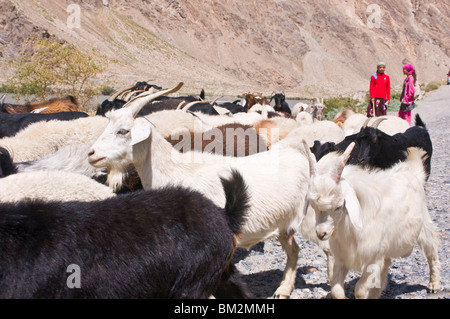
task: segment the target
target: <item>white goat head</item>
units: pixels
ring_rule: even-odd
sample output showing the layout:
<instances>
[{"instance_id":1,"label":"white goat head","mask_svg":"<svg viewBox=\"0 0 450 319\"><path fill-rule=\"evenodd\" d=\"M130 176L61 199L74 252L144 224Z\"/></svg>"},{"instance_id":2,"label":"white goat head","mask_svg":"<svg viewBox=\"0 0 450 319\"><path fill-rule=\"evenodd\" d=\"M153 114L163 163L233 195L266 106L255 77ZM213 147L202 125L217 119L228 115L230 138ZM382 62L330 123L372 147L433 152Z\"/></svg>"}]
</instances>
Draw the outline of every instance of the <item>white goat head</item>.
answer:
<instances>
[{"instance_id":1,"label":"white goat head","mask_svg":"<svg viewBox=\"0 0 450 319\"><path fill-rule=\"evenodd\" d=\"M304 145L309 158L311 179L307 198L309 203L316 213L316 233L319 239L323 240L327 240L331 237L336 226L342 218L343 214L347 213L351 222L356 229L362 229L361 214L361 208L355 192L349 183L344 180L341 176L346 163L355 144L354 142L349 145L343 154L333 159L332 163L325 168L318 168L315 157L311 152L305 140ZM319 169L324 170L319 172Z\"/></svg>"},{"instance_id":2,"label":"white goat head","mask_svg":"<svg viewBox=\"0 0 450 319\"><path fill-rule=\"evenodd\" d=\"M110 180L117 176L122 176L123 172L129 164L133 163L133 154L132 150L133 146L149 138L151 134L151 130L153 126L148 120L142 117L137 117L138 113L146 104L160 96L175 92L182 87L183 83L181 81L176 87L155 93L145 92L134 98L124 105L121 109L110 111L105 116L110 119L108 124L104 131L92 146L89 151L88 156L89 163L96 168L108 167L108 185L115 182Z\"/></svg>"}]
</instances>

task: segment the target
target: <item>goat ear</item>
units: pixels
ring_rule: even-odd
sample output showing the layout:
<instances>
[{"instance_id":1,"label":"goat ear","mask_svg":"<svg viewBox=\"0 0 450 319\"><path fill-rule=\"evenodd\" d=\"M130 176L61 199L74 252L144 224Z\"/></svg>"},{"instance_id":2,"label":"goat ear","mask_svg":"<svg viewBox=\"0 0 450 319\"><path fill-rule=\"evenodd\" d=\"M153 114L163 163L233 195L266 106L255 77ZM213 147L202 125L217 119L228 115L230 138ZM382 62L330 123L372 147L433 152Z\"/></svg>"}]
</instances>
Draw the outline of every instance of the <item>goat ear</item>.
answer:
<instances>
[{"instance_id":1,"label":"goat ear","mask_svg":"<svg viewBox=\"0 0 450 319\"><path fill-rule=\"evenodd\" d=\"M353 188L349 183L344 180L341 180L340 184L344 195L345 203L345 207L351 222L355 229L361 231L363 227L362 219L362 215L361 211L362 211L359 201Z\"/></svg>"},{"instance_id":2,"label":"goat ear","mask_svg":"<svg viewBox=\"0 0 450 319\"><path fill-rule=\"evenodd\" d=\"M304 203L303 212L301 216L300 224L302 223L307 213L309 205L308 194L308 192L305 196Z\"/></svg>"},{"instance_id":3,"label":"goat ear","mask_svg":"<svg viewBox=\"0 0 450 319\"><path fill-rule=\"evenodd\" d=\"M138 118L134 120L134 124L131 130L131 145L134 145L141 142L145 140L150 137L152 126L150 122L144 118Z\"/></svg>"}]
</instances>

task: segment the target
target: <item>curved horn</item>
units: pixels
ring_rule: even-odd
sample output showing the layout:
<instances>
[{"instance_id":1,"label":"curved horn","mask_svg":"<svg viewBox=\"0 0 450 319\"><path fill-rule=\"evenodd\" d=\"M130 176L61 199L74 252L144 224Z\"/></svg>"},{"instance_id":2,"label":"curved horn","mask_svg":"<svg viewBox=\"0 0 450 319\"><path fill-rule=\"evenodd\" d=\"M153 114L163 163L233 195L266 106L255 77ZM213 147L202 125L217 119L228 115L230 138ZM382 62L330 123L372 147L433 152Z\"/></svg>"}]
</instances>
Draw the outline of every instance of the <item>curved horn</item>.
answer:
<instances>
[{"instance_id":1,"label":"curved horn","mask_svg":"<svg viewBox=\"0 0 450 319\"><path fill-rule=\"evenodd\" d=\"M3 106L4 105L4 101L5 99L7 94L3 94L3 95L0 100L0 106Z\"/></svg>"},{"instance_id":2,"label":"curved horn","mask_svg":"<svg viewBox=\"0 0 450 319\"><path fill-rule=\"evenodd\" d=\"M361 128L363 128L367 127L368 124L371 118L370 117L366 119Z\"/></svg>"},{"instance_id":3,"label":"curved horn","mask_svg":"<svg viewBox=\"0 0 450 319\"><path fill-rule=\"evenodd\" d=\"M34 109L34 110L29 113L40 113L45 110L49 108L48 107L44 107L42 108Z\"/></svg>"},{"instance_id":4,"label":"curved horn","mask_svg":"<svg viewBox=\"0 0 450 319\"><path fill-rule=\"evenodd\" d=\"M382 121L387 120L386 118L379 118L373 123L372 123L371 127L377 128L378 126Z\"/></svg>"},{"instance_id":5,"label":"curved horn","mask_svg":"<svg viewBox=\"0 0 450 319\"><path fill-rule=\"evenodd\" d=\"M205 101L194 101L192 102L191 102L187 104L183 107L182 111L186 112L187 111L194 105L198 103L202 103L204 104L209 102Z\"/></svg>"},{"instance_id":6,"label":"curved horn","mask_svg":"<svg viewBox=\"0 0 450 319\"><path fill-rule=\"evenodd\" d=\"M147 91L142 93L136 97L135 97L126 103L123 107L126 108L124 107L131 109L134 117L136 117L139 112L146 104L155 99L161 96L176 92L177 91L185 84L181 81L178 85L173 88L159 91L155 93L152 93Z\"/></svg>"},{"instance_id":7,"label":"curved horn","mask_svg":"<svg viewBox=\"0 0 450 319\"><path fill-rule=\"evenodd\" d=\"M182 105L186 103L186 101L181 101L178 105L176 109L176 110L180 110Z\"/></svg>"},{"instance_id":8,"label":"curved horn","mask_svg":"<svg viewBox=\"0 0 450 319\"><path fill-rule=\"evenodd\" d=\"M331 173L331 178L335 181L337 185L340 181L341 175L344 168L348 160L355 145L355 142L351 142L347 147L343 154L341 155L336 163L336 164Z\"/></svg>"},{"instance_id":9,"label":"curved horn","mask_svg":"<svg viewBox=\"0 0 450 319\"><path fill-rule=\"evenodd\" d=\"M131 91L126 94L123 99L126 102L128 102L134 94L136 94L141 93L146 91L144 90L137 90L135 91Z\"/></svg>"},{"instance_id":10,"label":"curved horn","mask_svg":"<svg viewBox=\"0 0 450 319\"><path fill-rule=\"evenodd\" d=\"M131 87L122 88L116 91L112 94L110 96L107 100L111 102L115 100L119 95L128 91L133 90L131 89L135 86L131 86Z\"/></svg>"},{"instance_id":11,"label":"curved horn","mask_svg":"<svg viewBox=\"0 0 450 319\"><path fill-rule=\"evenodd\" d=\"M224 97L223 96L215 98L212 102L208 102L212 105L214 105L218 99Z\"/></svg>"}]
</instances>

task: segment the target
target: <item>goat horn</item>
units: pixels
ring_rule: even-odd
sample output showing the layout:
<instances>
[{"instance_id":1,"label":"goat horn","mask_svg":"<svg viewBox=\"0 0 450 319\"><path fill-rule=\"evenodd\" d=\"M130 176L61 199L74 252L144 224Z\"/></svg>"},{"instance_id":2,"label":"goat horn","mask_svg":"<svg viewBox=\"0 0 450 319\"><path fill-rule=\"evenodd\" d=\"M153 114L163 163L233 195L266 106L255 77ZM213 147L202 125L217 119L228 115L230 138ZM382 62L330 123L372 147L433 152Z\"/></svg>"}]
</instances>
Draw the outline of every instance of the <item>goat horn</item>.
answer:
<instances>
[{"instance_id":1,"label":"goat horn","mask_svg":"<svg viewBox=\"0 0 450 319\"><path fill-rule=\"evenodd\" d=\"M353 142L349 144L344 152L339 158L331 174L332 179L338 184L340 181L341 175L346 164L348 160L355 145L355 142Z\"/></svg>"},{"instance_id":2,"label":"goat horn","mask_svg":"<svg viewBox=\"0 0 450 319\"><path fill-rule=\"evenodd\" d=\"M180 110L182 105L186 103L186 101L181 101L178 105L176 109L176 110Z\"/></svg>"},{"instance_id":3,"label":"goat horn","mask_svg":"<svg viewBox=\"0 0 450 319\"><path fill-rule=\"evenodd\" d=\"M216 98L211 102L209 103L212 105L214 105L218 99L222 98L224 96L221 96Z\"/></svg>"},{"instance_id":4,"label":"goat horn","mask_svg":"<svg viewBox=\"0 0 450 319\"><path fill-rule=\"evenodd\" d=\"M123 99L126 102L128 102L134 94L145 92L145 90L137 90L135 91L131 91L126 94Z\"/></svg>"},{"instance_id":5,"label":"goat horn","mask_svg":"<svg viewBox=\"0 0 450 319\"><path fill-rule=\"evenodd\" d=\"M132 87L122 88L116 91L111 95L110 96L107 100L111 102L113 102L119 95L128 91L133 90L131 89L135 86L130 86Z\"/></svg>"},{"instance_id":6,"label":"goat horn","mask_svg":"<svg viewBox=\"0 0 450 319\"><path fill-rule=\"evenodd\" d=\"M362 126L362 128L368 127L367 126L371 118L370 117L366 119Z\"/></svg>"},{"instance_id":7,"label":"goat horn","mask_svg":"<svg viewBox=\"0 0 450 319\"><path fill-rule=\"evenodd\" d=\"M135 97L126 103L123 107L130 108L132 111L134 117L136 117L139 112L146 104L159 97L165 95L176 92L177 91L184 85L184 82L180 82L178 85L173 88L159 91L155 93L153 93L146 91Z\"/></svg>"},{"instance_id":8,"label":"goat horn","mask_svg":"<svg viewBox=\"0 0 450 319\"><path fill-rule=\"evenodd\" d=\"M387 120L386 118L380 118L376 120L371 126L375 128L377 128L382 121Z\"/></svg>"},{"instance_id":9,"label":"goat horn","mask_svg":"<svg viewBox=\"0 0 450 319\"><path fill-rule=\"evenodd\" d=\"M305 150L305 151L308 157L310 173L310 177L317 175L317 164L316 160L315 155L313 155L306 141L304 139L302 140Z\"/></svg>"},{"instance_id":10,"label":"goat horn","mask_svg":"<svg viewBox=\"0 0 450 319\"><path fill-rule=\"evenodd\" d=\"M195 104L200 103L204 103L204 101L202 100L200 101L194 101L187 104L182 108L182 111L187 112L190 108L191 107Z\"/></svg>"},{"instance_id":11,"label":"goat horn","mask_svg":"<svg viewBox=\"0 0 450 319\"><path fill-rule=\"evenodd\" d=\"M7 94L3 94L3 95L0 100L1 105L0 103L0 105L3 106L4 105L4 101L6 97Z\"/></svg>"},{"instance_id":12,"label":"goat horn","mask_svg":"<svg viewBox=\"0 0 450 319\"><path fill-rule=\"evenodd\" d=\"M205 101L201 100L203 101L194 101L187 104L183 107L182 111L186 112L187 111L194 105L198 103L207 103L209 102Z\"/></svg>"},{"instance_id":13,"label":"goat horn","mask_svg":"<svg viewBox=\"0 0 450 319\"><path fill-rule=\"evenodd\" d=\"M48 107L44 107L42 108L34 109L34 110L29 113L40 113L45 110L49 108Z\"/></svg>"}]
</instances>

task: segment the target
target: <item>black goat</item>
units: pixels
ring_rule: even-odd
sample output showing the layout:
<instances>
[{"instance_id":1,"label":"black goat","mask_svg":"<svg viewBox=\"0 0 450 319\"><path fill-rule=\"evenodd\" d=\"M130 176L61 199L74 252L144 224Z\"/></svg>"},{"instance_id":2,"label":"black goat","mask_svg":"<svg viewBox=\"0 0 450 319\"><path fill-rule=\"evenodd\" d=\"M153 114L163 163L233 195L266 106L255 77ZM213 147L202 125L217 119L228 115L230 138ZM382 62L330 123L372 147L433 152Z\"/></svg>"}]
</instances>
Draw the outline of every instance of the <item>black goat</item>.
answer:
<instances>
[{"instance_id":1,"label":"black goat","mask_svg":"<svg viewBox=\"0 0 450 319\"><path fill-rule=\"evenodd\" d=\"M227 298L234 297L240 298L251 297L240 283L231 259L235 249L235 238L239 233L248 208L249 195L244 180L238 172L232 171L231 179L222 179L226 200L225 209L218 207L200 193L181 187L167 187L157 190L136 192L101 201L85 202L46 202L38 200L28 200L17 203L0 203L0 298L176 298L207 298L211 295Z\"/></svg>"},{"instance_id":2,"label":"black goat","mask_svg":"<svg viewBox=\"0 0 450 319\"><path fill-rule=\"evenodd\" d=\"M275 103L274 107L275 111L283 112L288 114L291 115L291 110L288 104L285 100L285 95L282 93L275 93L270 99L270 103L272 100L273 99Z\"/></svg>"},{"instance_id":3,"label":"black goat","mask_svg":"<svg viewBox=\"0 0 450 319\"><path fill-rule=\"evenodd\" d=\"M149 82L143 81L138 81L137 83L136 81L135 88L137 90L141 90L146 91L151 89L152 88L153 88L157 90L161 90L162 88L162 87L152 84L147 83Z\"/></svg>"},{"instance_id":4,"label":"black goat","mask_svg":"<svg viewBox=\"0 0 450 319\"><path fill-rule=\"evenodd\" d=\"M218 111L217 111L211 103L207 102L197 102L199 103L191 104L188 109L191 112L199 112L210 115L219 115Z\"/></svg>"},{"instance_id":5,"label":"black goat","mask_svg":"<svg viewBox=\"0 0 450 319\"><path fill-rule=\"evenodd\" d=\"M213 104L221 107L225 108L228 110L233 114L243 112L247 112L247 109L243 106L240 103L239 105L240 100L236 100L232 102L225 102Z\"/></svg>"},{"instance_id":6,"label":"black goat","mask_svg":"<svg viewBox=\"0 0 450 319\"><path fill-rule=\"evenodd\" d=\"M344 140L337 144L330 142L322 144L316 140L310 151L316 156L317 161L328 153L334 151L343 152L351 142L356 142L347 164L376 167L384 169L391 167L396 163L400 161L404 161L406 158L405 152L408 147L419 147L426 151L428 157L424 162L425 170L428 178L431 171L432 141L424 123L418 114L416 114L415 125L409 128L404 132L393 135L389 135L380 130L375 127L363 126L359 132L355 134L347 136Z\"/></svg>"},{"instance_id":7,"label":"black goat","mask_svg":"<svg viewBox=\"0 0 450 319\"><path fill-rule=\"evenodd\" d=\"M162 96L145 105L138 114L140 116L144 116L156 112L164 110L176 110L180 103L184 102L184 106L185 104L197 101L199 102L203 101L205 97L205 93L203 88L199 96L190 96L192 95L175 97L166 96Z\"/></svg>"},{"instance_id":8,"label":"black goat","mask_svg":"<svg viewBox=\"0 0 450 319\"><path fill-rule=\"evenodd\" d=\"M103 116L108 112L112 110L114 110L122 108L126 103L127 102L121 99L115 99L112 101L111 101L107 99L102 102L100 106L97 107L97 110L95 115L101 115Z\"/></svg>"},{"instance_id":9,"label":"black goat","mask_svg":"<svg viewBox=\"0 0 450 319\"><path fill-rule=\"evenodd\" d=\"M156 85L150 84L145 81L139 81L134 85L124 89L120 89L115 92L107 99L102 102L100 106L97 107L96 115L104 115L108 112L112 110L120 109L128 102L118 97L127 92L140 91L147 91L153 88L159 90L163 88Z\"/></svg>"},{"instance_id":10,"label":"black goat","mask_svg":"<svg viewBox=\"0 0 450 319\"><path fill-rule=\"evenodd\" d=\"M74 111L72 112L61 112L44 114L42 113L30 113L12 114L0 113L0 138L14 136L15 134L29 125L33 123L44 121L56 120L63 121L68 121L84 117L88 117L89 115L83 112Z\"/></svg>"}]
</instances>

